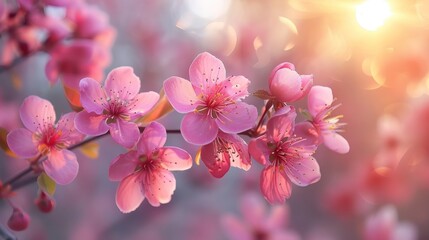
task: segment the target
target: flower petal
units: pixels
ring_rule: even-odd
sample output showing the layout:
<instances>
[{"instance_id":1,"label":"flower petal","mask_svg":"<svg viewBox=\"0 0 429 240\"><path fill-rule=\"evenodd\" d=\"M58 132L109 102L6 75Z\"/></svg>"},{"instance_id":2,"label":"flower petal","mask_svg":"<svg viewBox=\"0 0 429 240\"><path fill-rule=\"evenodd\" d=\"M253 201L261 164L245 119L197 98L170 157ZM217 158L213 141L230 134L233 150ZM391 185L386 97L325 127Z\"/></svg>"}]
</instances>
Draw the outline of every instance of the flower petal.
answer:
<instances>
[{"instance_id":1,"label":"flower petal","mask_svg":"<svg viewBox=\"0 0 429 240\"><path fill-rule=\"evenodd\" d=\"M128 110L130 114L131 119L133 120L143 115L152 109L155 105L159 99L159 94L155 92L151 91L147 92L145 92L137 94L130 102L129 105Z\"/></svg>"},{"instance_id":2,"label":"flower petal","mask_svg":"<svg viewBox=\"0 0 429 240\"><path fill-rule=\"evenodd\" d=\"M265 203L262 198L254 193L249 193L245 195L241 198L240 204L240 208L241 212L243 215L246 222L250 223L251 227L253 228L257 228L264 225L264 224L266 220L266 208Z\"/></svg>"},{"instance_id":3,"label":"flower petal","mask_svg":"<svg viewBox=\"0 0 429 240\"><path fill-rule=\"evenodd\" d=\"M105 85L105 89L108 96L112 98L119 98L125 100L129 100L134 98L140 90L141 84L139 77L134 74L133 68L129 67L119 67L112 70L108 75L106 79Z\"/></svg>"},{"instance_id":4,"label":"flower petal","mask_svg":"<svg viewBox=\"0 0 429 240\"><path fill-rule=\"evenodd\" d=\"M323 141L326 147L338 153L344 154L349 152L350 148L348 141L342 136L338 134L334 131L323 131L322 134Z\"/></svg>"},{"instance_id":5,"label":"flower petal","mask_svg":"<svg viewBox=\"0 0 429 240\"><path fill-rule=\"evenodd\" d=\"M61 185L65 185L70 183L74 180L78 173L79 165L76 159L76 155L72 152L66 149L62 149L64 150L58 151L54 150L49 153L47 160L43 161L43 166L45 171L48 176L52 178L55 182Z\"/></svg>"},{"instance_id":6,"label":"flower petal","mask_svg":"<svg viewBox=\"0 0 429 240\"><path fill-rule=\"evenodd\" d=\"M109 129L108 125L106 123L106 118L102 115L98 115L94 113L88 113L88 112L84 110L76 114L75 121L75 125L76 129L82 133L89 135L100 135L106 133Z\"/></svg>"},{"instance_id":7,"label":"flower petal","mask_svg":"<svg viewBox=\"0 0 429 240\"><path fill-rule=\"evenodd\" d=\"M32 134L29 130L22 128L17 128L19 129L12 130L7 136L7 142L8 146L12 151L13 152L19 156L26 158L30 158L34 157L38 154L37 143L34 139L33 140Z\"/></svg>"},{"instance_id":8,"label":"flower petal","mask_svg":"<svg viewBox=\"0 0 429 240\"><path fill-rule=\"evenodd\" d=\"M262 171L261 176L261 190L266 200L272 204L283 204L287 198L289 198L291 194L291 187L288 181L284 171L279 168L281 167L275 166L268 166Z\"/></svg>"},{"instance_id":9,"label":"flower petal","mask_svg":"<svg viewBox=\"0 0 429 240\"><path fill-rule=\"evenodd\" d=\"M116 196L116 204L120 211L124 213L128 213L134 211L141 203L144 199L144 191L142 185L141 175L136 173L137 174L132 174L123 179L120 183L117 189Z\"/></svg>"},{"instance_id":10,"label":"flower petal","mask_svg":"<svg viewBox=\"0 0 429 240\"><path fill-rule=\"evenodd\" d=\"M300 142L301 147L302 146L309 146L313 145L316 148L320 141L319 136L317 130L312 123L311 123L307 121L306 122L302 122L295 125L294 134L295 135L305 140Z\"/></svg>"},{"instance_id":11,"label":"flower petal","mask_svg":"<svg viewBox=\"0 0 429 240\"><path fill-rule=\"evenodd\" d=\"M196 103L198 99L190 81L186 80L182 78L173 76L164 81L164 87L165 93L169 101L175 110L180 113L187 113L193 111L196 107Z\"/></svg>"},{"instance_id":12,"label":"flower petal","mask_svg":"<svg viewBox=\"0 0 429 240\"><path fill-rule=\"evenodd\" d=\"M207 144L211 142L216 138L218 131L218 127L214 119L209 116L195 113L187 113L182 120L181 125L181 132L184 139L189 143L197 145L203 145Z\"/></svg>"},{"instance_id":13,"label":"flower petal","mask_svg":"<svg viewBox=\"0 0 429 240\"><path fill-rule=\"evenodd\" d=\"M252 128L255 124L258 114L256 107L243 102L237 102L236 104L232 104L227 106L223 108L221 113L217 116L216 121L217 124L221 130L227 133L238 133Z\"/></svg>"},{"instance_id":14,"label":"flower petal","mask_svg":"<svg viewBox=\"0 0 429 240\"><path fill-rule=\"evenodd\" d=\"M249 95L248 88L250 81L246 78L243 76L233 76L228 78L228 80L224 82L225 86L225 90L226 92L232 99L237 100L241 99Z\"/></svg>"},{"instance_id":15,"label":"flower petal","mask_svg":"<svg viewBox=\"0 0 429 240\"><path fill-rule=\"evenodd\" d=\"M238 220L235 216L230 215L226 215L221 219L221 223L224 230L224 231L229 238L230 239L251 240L255 239L254 238L244 224Z\"/></svg>"},{"instance_id":16,"label":"flower petal","mask_svg":"<svg viewBox=\"0 0 429 240\"><path fill-rule=\"evenodd\" d=\"M313 86L310 91L308 97L308 109L310 113L313 117L316 117L320 112L324 110L332 104L333 100L333 96L331 88L327 87L319 86Z\"/></svg>"},{"instance_id":17,"label":"flower petal","mask_svg":"<svg viewBox=\"0 0 429 240\"><path fill-rule=\"evenodd\" d=\"M38 130L42 130L49 126L54 125L56 119L56 115L53 107L51 103L47 100L41 98L37 96L28 96L23 102L20 109L20 116L23 123L26 128L33 132Z\"/></svg>"},{"instance_id":18,"label":"flower petal","mask_svg":"<svg viewBox=\"0 0 429 240\"><path fill-rule=\"evenodd\" d=\"M301 86L302 82L300 75L295 71L288 68L282 68L277 71L271 81L269 87L271 92L276 98L282 102L290 102L294 101L299 98L302 94Z\"/></svg>"},{"instance_id":19,"label":"flower petal","mask_svg":"<svg viewBox=\"0 0 429 240\"><path fill-rule=\"evenodd\" d=\"M101 115L104 109L103 105L107 105L107 97L105 91L99 82L91 78L85 78L79 81L79 86L80 98L82 105L85 110L89 112L93 112Z\"/></svg>"},{"instance_id":20,"label":"flower petal","mask_svg":"<svg viewBox=\"0 0 429 240\"><path fill-rule=\"evenodd\" d=\"M205 52L198 55L191 64L189 71L190 80L193 86L199 90L204 93L205 92L210 91L213 86L217 83L223 82L226 78L226 72L223 62L209 53Z\"/></svg>"},{"instance_id":21,"label":"flower petal","mask_svg":"<svg viewBox=\"0 0 429 240\"><path fill-rule=\"evenodd\" d=\"M313 85L313 75L301 75L301 79L302 81L301 86L301 90L302 94L301 94L300 98L308 94ZM296 100L298 100L297 98Z\"/></svg>"},{"instance_id":22,"label":"flower petal","mask_svg":"<svg viewBox=\"0 0 429 240\"><path fill-rule=\"evenodd\" d=\"M299 186L307 186L320 180L321 175L319 166L317 162L314 158L310 157L309 158L297 159L290 159L290 160L285 168L286 174L293 183Z\"/></svg>"},{"instance_id":23,"label":"flower petal","mask_svg":"<svg viewBox=\"0 0 429 240\"><path fill-rule=\"evenodd\" d=\"M57 131L61 131L61 140L63 140L69 142L70 144L74 144L81 141L84 137L84 135L77 130L74 123L77 113L73 112L71 112L61 116L61 117L57 124Z\"/></svg>"},{"instance_id":24,"label":"flower petal","mask_svg":"<svg viewBox=\"0 0 429 240\"><path fill-rule=\"evenodd\" d=\"M134 172L135 169L138 164L138 156L139 158L137 151L132 150L124 154L121 154L112 161L109 167L109 179L112 181L118 181L123 179L127 176Z\"/></svg>"},{"instance_id":25,"label":"flower petal","mask_svg":"<svg viewBox=\"0 0 429 240\"><path fill-rule=\"evenodd\" d=\"M201 151L201 159L208 169L213 176L217 178L221 178L227 173L230 168L231 158L226 146L224 145L216 139L216 140L209 144L202 146Z\"/></svg>"},{"instance_id":26,"label":"flower petal","mask_svg":"<svg viewBox=\"0 0 429 240\"><path fill-rule=\"evenodd\" d=\"M268 141L265 135L264 135L252 140L249 143L249 152L253 158L261 164L264 165L268 163L269 158L271 151L268 147Z\"/></svg>"},{"instance_id":27,"label":"flower petal","mask_svg":"<svg viewBox=\"0 0 429 240\"><path fill-rule=\"evenodd\" d=\"M175 171L179 170L181 171L186 170L192 167L192 158L189 153L184 150L180 148L174 147L163 147L165 148L161 148L159 154L159 158L161 162L162 167L170 171Z\"/></svg>"},{"instance_id":28,"label":"flower petal","mask_svg":"<svg viewBox=\"0 0 429 240\"><path fill-rule=\"evenodd\" d=\"M160 204L164 204L170 202L172 196L176 187L176 181L173 174L169 171L162 168L157 168L159 169L154 170L149 173L147 173L143 179L145 195L151 205L155 207L160 206Z\"/></svg>"},{"instance_id":29,"label":"flower petal","mask_svg":"<svg viewBox=\"0 0 429 240\"><path fill-rule=\"evenodd\" d=\"M251 161L247 143L239 136L235 134L228 134L221 132L219 132L218 137L222 139L226 144L226 149L230 157L230 162L231 166L236 167L242 169L246 171L250 169L251 165Z\"/></svg>"},{"instance_id":30,"label":"flower petal","mask_svg":"<svg viewBox=\"0 0 429 240\"><path fill-rule=\"evenodd\" d=\"M115 123L109 124L110 128L110 133L113 139L119 144L127 148L131 148L136 144L139 139L140 134L138 126L133 122L128 122L121 120L123 119L118 118Z\"/></svg>"},{"instance_id":31,"label":"flower petal","mask_svg":"<svg viewBox=\"0 0 429 240\"><path fill-rule=\"evenodd\" d=\"M295 110L292 107L286 106L276 112L274 116L268 120L267 125L267 129L266 134L269 141L280 142L283 138L291 136L295 126L295 122L296 114Z\"/></svg>"},{"instance_id":32,"label":"flower petal","mask_svg":"<svg viewBox=\"0 0 429 240\"><path fill-rule=\"evenodd\" d=\"M137 151L141 154L145 154L150 155L155 149L163 147L166 141L167 137L167 135L165 127L161 124L157 122L153 122L145 128L141 135L139 140L137 144Z\"/></svg>"}]
</instances>

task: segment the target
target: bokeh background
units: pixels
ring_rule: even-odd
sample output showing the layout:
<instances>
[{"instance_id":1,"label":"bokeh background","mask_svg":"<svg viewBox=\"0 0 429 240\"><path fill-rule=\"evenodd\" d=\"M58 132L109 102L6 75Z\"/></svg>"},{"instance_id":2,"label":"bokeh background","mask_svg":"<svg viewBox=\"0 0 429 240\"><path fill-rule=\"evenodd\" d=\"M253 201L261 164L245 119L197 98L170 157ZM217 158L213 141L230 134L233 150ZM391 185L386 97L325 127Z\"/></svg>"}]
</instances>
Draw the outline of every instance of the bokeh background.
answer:
<instances>
[{"instance_id":1,"label":"bokeh background","mask_svg":"<svg viewBox=\"0 0 429 240\"><path fill-rule=\"evenodd\" d=\"M425 0L322 0L163 0L159 1L143 0L118 1L114 0L92 0L86 2L106 13L117 37L111 48L111 63L104 69L105 74L117 66L132 66L142 81L142 91L159 91L164 80L173 75L187 78L189 65L198 53L207 51L224 61L228 75L243 75L252 81L250 92L268 88L268 76L276 65L285 61L293 63L300 74L314 74L314 85L331 86L338 103L343 103L336 113L344 115L343 122L348 123L343 134L352 148L348 154L340 155L321 146L315 156L321 166L322 178L318 183L302 188L294 186L292 196L285 204L288 219L282 228L295 232L302 239L364 239L367 220L385 206L393 206L397 213L398 222L407 222L418 234L417 239L429 239L429 173L426 141L429 137L429 1ZM229 239L223 218L231 215L243 220L243 196L255 192L269 212L270 207L259 192L259 174L263 167L254 162L248 173L232 168L223 179L214 179L203 165L195 165L186 172L175 172L177 188L170 203L156 208L145 202L134 212L122 215L116 207L114 199L117 183L108 181L107 174L110 161L124 150L107 138L99 141L99 157L91 160L77 150L80 168L77 179L70 185L59 187L55 193L56 209L50 214L40 213L33 203L37 193L36 183L19 190L14 200L33 217L28 231L13 233L22 239ZM42 52L32 55L12 67L0 72L1 108L17 106L29 95L37 95L52 101L59 116L71 110L60 83L50 86L45 73L45 66L49 58L48 54ZM0 153L0 176L3 181L27 166L26 162ZM179 129L181 116L175 112L160 120L169 129ZM185 143L180 136L170 135L167 144L181 146L195 156L197 148ZM0 221L5 223L12 210L0 200ZM249 96L246 101L262 107L262 100ZM295 104L305 109L306 98Z\"/></svg>"}]
</instances>

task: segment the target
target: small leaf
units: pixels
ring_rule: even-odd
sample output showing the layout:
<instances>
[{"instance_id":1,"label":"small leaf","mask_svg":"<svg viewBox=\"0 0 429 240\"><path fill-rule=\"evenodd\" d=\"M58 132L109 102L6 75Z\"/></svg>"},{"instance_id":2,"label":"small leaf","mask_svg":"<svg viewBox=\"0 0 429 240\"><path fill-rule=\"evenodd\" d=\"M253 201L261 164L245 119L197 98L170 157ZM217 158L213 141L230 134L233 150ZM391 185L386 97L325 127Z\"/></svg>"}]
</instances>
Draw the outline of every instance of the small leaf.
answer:
<instances>
[{"instance_id":1,"label":"small leaf","mask_svg":"<svg viewBox=\"0 0 429 240\"><path fill-rule=\"evenodd\" d=\"M97 142L93 141L87 143L82 146L81 145L80 151L87 157L91 159L97 159L99 156L99 145Z\"/></svg>"},{"instance_id":2,"label":"small leaf","mask_svg":"<svg viewBox=\"0 0 429 240\"><path fill-rule=\"evenodd\" d=\"M196 154L195 159L195 163L198 165L200 165L201 155L201 148L199 148Z\"/></svg>"},{"instance_id":3,"label":"small leaf","mask_svg":"<svg viewBox=\"0 0 429 240\"><path fill-rule=\"evenodd\" d=\"M43 172L38 176L37 181L39 188L44 192L51 196L55 193L56 187L56 183L47 175Z\"/></svg>"},{"instance_id":4,"label":"small leaf","mask_svg":"<svg viewBox=\"0 0 429 240\"><path fill-rule=\"evenodd\" d=\"M7 137L8 131L6 129L2 128L0 128L0 147L8 156L12 157L17 158L16 154L13 153L8 146L7 141Z\"/></svg>"},{"instance_id":5,"label":"small leaf","mask_svg":"<svg viewBox=\"0 0 429 240\"><path fill-rule=\"evenodd\" d=\"M67 99L72 109L77 112L83 109L80 101L80 96L79 91L76 90L68 87L64 85L64 92Z\"/></svg>"},{"instance_id":6,"label":"small leaf","mask_svg":"<svg viewBox=\"0 0 429 240\"><path fill-rule=\"evenodd\" d=\"M174 110L172 106L169 102L166 96L163 88L162 88L159 94L160 94L160 98L157 104L153 107L151 111L149 111L146 115L142 117L137 120L137 123L140 123L144 125L161 118L163 117Z\"/></svg>"},{"instance_id":7,"label":"small leaf","mask_svg":"<svg viewBox=\"0 0 429 240\"><path fill-rule=\"evenodd\" d=\"M264 90L259 90L255 92L252 95L261 99L265 100L272 99L273 97L270 93Z\"/></svg>"}]
</instances>

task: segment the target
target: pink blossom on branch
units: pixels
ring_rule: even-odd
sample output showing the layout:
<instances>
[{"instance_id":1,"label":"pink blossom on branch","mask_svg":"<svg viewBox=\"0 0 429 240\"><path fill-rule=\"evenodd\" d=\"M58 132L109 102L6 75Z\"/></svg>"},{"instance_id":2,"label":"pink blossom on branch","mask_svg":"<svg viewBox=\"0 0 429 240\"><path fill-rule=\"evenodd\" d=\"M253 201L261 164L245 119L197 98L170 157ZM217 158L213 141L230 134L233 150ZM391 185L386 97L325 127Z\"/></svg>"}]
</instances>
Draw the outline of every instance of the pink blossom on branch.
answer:
<instances>
[{"instance_id":1,"label":"pink blossom on branch","mask_svg":"<svg viewBox=\"0 0 429 240\"><path fill-rule=\"evenodd\" d=\"M290 181L299 186L306 186L318 181L321 177L318 163L311 155L316 151L317 146L310 141L294 134L296 113L293 107L286 106L276 112L274 116L267 122L267 130L265 134L255 139L252 139L249 144L249 151L252 157L265 166L261 174L261 190L266 199L272 204L279 203L283 203L291 194L291 190Z\"/></svg>"},{"instance_id":2,"label":"pink blossom on branch","mask_svg":"<svg viewBox=\"0 0 429 240\"><path fill-rule=\"evenodd\" d=\"M21 120L26 128L21 128L11 131L7 136L7 142L10 149L19 156L26 158L32 158L38 156L48 156L46 160L42 161L42 165L47 175L59 184L67 184L73 181L77 174L79 166L74 153L66 148L82 140L84 136L75 129L74 124L76 113L68 113L62 116L56 125L55 123L56 115L52 104L46 100L36 96L29 96L24 101L20 109Z\"/></svg>"},{"instance_id":3,"label":"pink blossom on branch","mask_svg":"<svg viewBox=\"0 0 429 240\"><path fill-rule=\"evenodd\" d=\"M218 134L219 129L224 132L232 134L241 132L250 129L254 125L257 118L257 111L256 107L240 101L250 94L247 89L250 81L242 76L236 76L226 77L226 71L223 64L220 60L208 53L205 52L198 55L192 63L189 70L190 81L184 79L179 77L171 77L163 82L166 95L175 110L181 113L186 113L181 124L181 129L182 135L187 142L197 145L205 145L214 141Z\"/></svg>"},{"instance_id":4,"label":"pink blossom on branch","mask_svg":"<svg viewBox=\"0 0 429 240\"><path fill-rule=\"evenodd\" d=\"M116 195L116 203L121 212L127 213L135 210L146 197L152 206L157 206L170 202L173 193L176 187L176 182L174 176L170 171L185 170L189 169L192 165L192 158L185 150L175 147L164 147L167 137L165 128L160 124L156 122L152 122L149 126L146 127L140 137L135 149L121 155L112 161L109 168L109 179L115 181L121 181L118 187Z\"/></svg>"},{"instance_id":5,"label":"pink blossom on branch","mask_svg":"<svg viewBox=\"0 0 429 240\"><path fill-rule=\"evenodd\" d=\"M127 148L132 148L139 138L140 133L137 125L134 121L153 108L159 98L159 94L152 91L139 93L141 84L140 80L134 73L132 67L119 67L114 69L109 73L105 82L104 86L92 78L85 78L80 81L80 98L84 110L78 113L75 122L76 128L83 133L90 135L100 135L109 131L113 139L118 143Z\"/></svg>"}]
</instances>

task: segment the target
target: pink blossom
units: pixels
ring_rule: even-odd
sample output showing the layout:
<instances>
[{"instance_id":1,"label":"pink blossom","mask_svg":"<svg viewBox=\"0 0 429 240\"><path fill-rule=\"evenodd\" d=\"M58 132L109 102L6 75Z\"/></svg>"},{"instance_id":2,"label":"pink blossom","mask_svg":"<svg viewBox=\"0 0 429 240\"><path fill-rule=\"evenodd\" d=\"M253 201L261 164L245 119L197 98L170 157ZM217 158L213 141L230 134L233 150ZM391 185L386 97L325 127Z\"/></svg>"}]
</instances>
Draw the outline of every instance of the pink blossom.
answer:
<instances>
[{"instance_id":1,"label":"pink blossom","mask_svg":"<svg viewBox=\"0 0 429 240\"><path fill-rule=\"evenodd\" d=\"M285 205L272 207L270 212L268 214L264 202L255 194L245 194L240 201L240 209L243 216L243 220L241 220L232 215L227 215L222 218L222 225L228 237L233 240L237 239L244 240L264 239L277 240L297 240L301 238L293 231L285 228L288 224L288 209Z\"/></svg>"},{"instance_id":2,"label":"pink blossom","mask_svg":"<svg viewBox=\"0 0 429 240\"><path fill-rule=\"evenodd\" d=\"M329 87L317 86L311 87L308 97L308 110L312 117L312 122L319 136L319 141L323 142L325 146L334 151L340 153L345 153L349 152L350 147L346 139L337 132L341 132L340 128L346 124L338 122L343 115L328 118L333 111L340 106L340 104L332 106L333 100L334 102L332 91Z\"/></svg>"},{"instance_id":3,"label":"pink blossom","mask_svg":"<svg viewBox=\"0 0 429 240\"><path fill-rule=\"evenodd\" d=\"M250 81L242 76L238 76L226 77L226 72L223 64L220 60L208 53L204 52L197 56L189 68L190 82L180 77L171 77L163 82L166 95L175 110L181 113L186 113L181 124L181 129L182 135L187 142L198 145L204 145L214 141L220 130L226 133L238 133L250 129L255 123L257 116L257 109L253 106L240 101L249 94L247 90Z\"/></svg>"},{"instance_id":4,"label":"pink blossom","mask_svg":"<svg viewBox=\"0 0 429 240\"><path fill-rule=\"evenodd\" d=\"M274 116L267 121L267 130L265 134L255 139L252 139L249 144L249 151L252 157L265 166L261 174L261 189L263 194L268 201L273 204L278 203L283 203L285 199L290 197L291 191L290 181L299 186L305 186L317 182L320 178L320 172L318 164L312 155L316 149L316 145L308 143L313 141L307 141L301 137L294 134L296 113L292 107L286 106L276 112Z\"/></svg>"},{"instance_id":5,"label":"pink blossom","mask_svg":"<svg viewBox=\"0 0 429 240\"><path fill-rule=\"evenodd\" d=\"M76 130L73 123L76 115L73 111L62 116L56 125L55 123L56 115L52 104L47 100L34 96L29 96L24 101L20 109L20 114L23 125L27 128L21 128L11 131L7 136L7 141L8 145L13 152L19 156L26 158L32 158L38 156L47 156L46 160L42 161L42 165L47 175L49 176L59 184L67 184L73 181L77 174L79 165L76 159L76 155L71 151L66 148L82 140L84 136Z\"/></svg>"},{"instance_id":6,"label":"pink blossom","mask_svg":"<svg viewBox=\"0 0 429 240\"><path fill-rule=\"evenodd\" d=\"M66 6L70 4L71 0L18 0L19 4L23 7L28 10L33 10L41 6L39 5L41 4L56 6L61 7Z\"/></svg>"},{"instance_id":7,"label":"pink blossom","mask_svg":"<svg viewBox=\"0 0 429 240\"><path fill-rule=\"evenodd\" d=\"M135 210L146 197L152 206L157 206L170 202L173 193L176 187L176 182L174 176L170 171L183 170L189 169L192 165L192 158L185 150L175 147L164 147L167 137L165 128L160 124L156 122L152 122L149 126L147 126L141 135L135 149L121 155L112 161L109 168L109 178L114 181L121 181L117 190L116 197L116 203L121 212L127 213Z\"/></svg>"},{"instance_id":8,"label":"pink blossom","mask_svg":"<svg viewBox=\"0 0 429 240\"><path fill-rule=\"evenodd\" d=\"M251 162L247 144L242 138L235 134L227 134L219 131L218 135L212 143L202 146L201 151L201 159L214 177L220 178L224 176L231 166L235 167L240 168L246 171L251 168Z\"/></svg>"},{"instance_id":9,"label":"pink blossom","mask_svg":"<svg viewBox=\"0 0 429 240\"><path fill-rule=\"evenodd\" d=\"M85 78L80 81L80 98L84 110L78 113L75 122L77 129L83 133L90 135L100 135L105 133L110 130L110 134L115 141L125 147L130 148L134 146L138 139L140 134L137 123L132 122L147 112L155 105L159 98L159 94L152 91L139 93L141 83L139 78L134 73L132 67L119 67L114 69L109 73L103 87L99 82L91 78Z\"/></svg>"},{"instance_id":10,"label":"pink blossom","mask_svg":"<svg viewBox=\"0 0 429 240\"><path fill-rule=\"evenodd\" d=\"M365 223L364 236L364 240L413 240L418 239L416 230L415 226L409 223L398 223L397 214L396 209L392 206L386 206L381 208L377 213L371 216L367 219Z\"/></svg>"},{"instance_id":11,"label":"pink blossom","mask_svg":"<svg viewBox=\"0 0 429 240\"><path fill-rule=\"evenodd\" d=\"M269 85L270 91L278 101L283 102L293 102L298 100L305 96L309 91L313 84L313 75L300 75L295 71L295 67L292 63L284 62L275 67L272 71L269 80Z\"/></svg>"}]
</instances>

